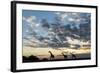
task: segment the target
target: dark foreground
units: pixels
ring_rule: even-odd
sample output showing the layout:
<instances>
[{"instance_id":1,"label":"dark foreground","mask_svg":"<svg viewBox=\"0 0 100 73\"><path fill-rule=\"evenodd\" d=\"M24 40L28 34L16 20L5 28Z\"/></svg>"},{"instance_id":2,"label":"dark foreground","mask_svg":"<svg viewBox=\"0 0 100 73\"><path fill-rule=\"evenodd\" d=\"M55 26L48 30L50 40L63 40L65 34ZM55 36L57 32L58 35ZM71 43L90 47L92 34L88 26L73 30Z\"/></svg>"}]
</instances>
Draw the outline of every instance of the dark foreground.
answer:
<instances>
[{"instance_id":1,"label":"dark foreground","mask_svg":"<svg viewBox=\"0 0 100 73\"><path fill-rule=\"evenodd\" d=\"M23 63L36 62L40 62L53 61L63 61L76 60L84 60L91 59L91 54L87 53L83 54L74 54L68 57L66 56L67 57L63 57L59 55L59 58L44 58L40 59L39 57L32 55L28 57L23 56Z\"/></svg>"}]
</instances>

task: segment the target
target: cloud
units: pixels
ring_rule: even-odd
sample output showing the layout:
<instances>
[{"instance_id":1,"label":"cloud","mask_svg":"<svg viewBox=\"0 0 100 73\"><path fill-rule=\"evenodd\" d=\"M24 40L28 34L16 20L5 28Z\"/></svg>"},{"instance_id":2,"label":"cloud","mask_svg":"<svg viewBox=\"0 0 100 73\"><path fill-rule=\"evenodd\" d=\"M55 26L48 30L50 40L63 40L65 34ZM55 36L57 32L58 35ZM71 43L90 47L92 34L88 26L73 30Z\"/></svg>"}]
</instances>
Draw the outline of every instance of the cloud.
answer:
<instances>
[{"instance_id":1,"label":"cloud","mask_svg":"<svg viewBox=\"0 0 100 73\"><path fill-rule=\"evenodd\" d=\"M54 13L57 15L58 15L61 13L59 12Z\"/></svg>"},{"instance_id":2,"label":"cloud","mask_svg":"<svg viewBox=\"0 0 100 73\"><path fill-rule=\"evenodd\" d=\"M37 35L42 36L46 36L48 33L48 29L44 29L41 24L40 20L36 18L38 17L34 16L29 16L27 17L23 16L23 20L28 23L24 23L30 27L29 29L24 32L29 33L34 31ZM33 30L30 30L31 29ZM47 31L46 32L46 30L47 30Z\"/></svg>"},{"instance_id":3,"label":"cloud","mask_svg":"<svg viewBox=\"0 0 100 73\"><path fill-rule=\"evenodd\" d=\"M87 19L88 20L89 20L91 16L91 14L90 13L86 13L72 12L58 12L54 13L58 16L56 17L60 17L60 20L63 22L67 23L74 22L75 24L88 23Z\"/></svg>"},{"instance_id":4,"label":"cloud","mask_svg":"<svg viewBox=\"0 0 100 73\"><path fill-rule=\"evenodd\" d=\"M68 21L72 21L71 22L76 20L72 18L68 18Z\"/></svg>"},{"instance_id":5,"label":"cloud","mask_svg":"<svg viewBox=\"0 0 100 73\"><path fill-rule=\"evenodd\" d=\"M27 28L25 31L26 33L30 32Z\"/></svg>"},{"instance_id":6,"label":"cloud","mask_svg":"<svg viewBox=\"0 0 100 73\"><path fill-rule=\"evenodd\" d=\"M86 17L86 14L88 16L90 15L83 13L71 12L56 12L55 15L56 13L57 17L59 17L63 24L64 23L68 23L69 24L73 22L76 24L79 24L84 22L85 23L86 18L85 19L82 17Z\"/></svg>"},{"instance_id":7,"label":"cloud","mask_svg":"<svg viewBox=\"0 0 100 73\"><path fill-rule=\"evenodd\" d=\"M30 17L26 17L26 21L30 23L36 22L37 18L34 16L28 16Z\"/></svg>"},{"instance_id":8,"label":"cloud","mask_svg":"<svg viewBox=\"0 0 100 73\"><path fill-rule=\"evenodd\" d=\"M81 35L77 34L76 33L77 30L81 30L79 29L78 29L75 31L70 31L71 29L68 31L71 32L72 32L72 37L68 37L70 36L70 34L66 36L63 37L66 37L66 41L65 40L60 40L62 39L58 36L54 35L51 35L50 37L49 33L55 34L51 31L49 31L53 29L54 28L47 29L42 27L42 22L41 24L40 20L38 20L36 16L31 16L25 17L24 15L23 20L28 23L26 23L26 24L31 26L33 31L32 32L34 31L36 34L36 35L32 33L32 34L36 36L31 36L31 38L28 38L33 42L34 42L35 47L36 46L40 46L47 45L47 43L50 43L50 46L52 42L52 44L56 44L52 41L54 40L53 36L56 36L54 37L58 40L56 41L62 43L62 41L64 42L67 42L71 44L80 44L80 40L76 38L80 38L80 36ZM58 12L54 14L58 15L57 16L61 21L64 25L71 24L75 23L74 24L76 25L70 25L74 27L74 26L80 27L78 26L80 25L77 25L83 23L87 20L89 19L85 19L85 14L83 19L80 15L80 13L76 13L68 12L64 13L66 12ZM30 28L29 27L29 29L24 32L28 32L27 33L32 31L29 31ZM44 38L44 40L40 41L42 40L38 40L41 38ZM88 31L83 31L86 32ZM28 36L27 34L26 37ZM48 39L45 38L50 38ZM85 28L84 26L83 28ZM76 28L72 28L74 29Z\"/></svg>"},{"instance_id":9,"label":"cloud","mask_svg":"<svg viewBox=\"0 0 100 73\"><path fill-rule=\"evenodd\" d=\"M74 12L70 14L77 16L78 14L79 13Z\"/></svg>"},{"instance_id":10,"label":"cloud","mask_svg":"<svg viewBox=\"0 0 100 73\"><path fill-rule=\"evenodd\" d=\"M27 19L23 16L22 19L25 20Z\"/></svg>"},{"instance_id":11,"label":"cloud","mask_svg":"<svg viewBox=\"0 0 100 73\"><path fill-rule=\"evenodd\" d=\"M37 18L35 17L37 16L29 16L27 17L23 16L23 20L27 22L31 27L38 27L39 26L39 22Z\"/></svg>"},{"instance_id":12,"label":"cloud","mask_svg":"<svg viewBox=\"0 0 100 73\"><path fill-rule=\"evenodd\" d=\"M57 12L55 13L59 19L60 17L61 19L62 22L68 15L67 13L63 12Z\"/></svg>"},{"instance_id":13,"label":"cloud","mask_svg":"<svg viewBox=\"0 0 100 73\"><path fill-rule=\"evenodd\" d=\"M73 44L79 44L80 42L81 41L77 39L73 39L70 37L66 37L66 38L68 42L68 43Z\"/></svg>"},{"instance_id":14,"label":"cloud","mask_svg":"<svg viewBox=\"0 0 100 73\"><path fill-rule=\"evenodd\" d=\"M67 17L69 16L66 14L62 14L62 19L66 18Z\"/></svg>"}]
</instances>

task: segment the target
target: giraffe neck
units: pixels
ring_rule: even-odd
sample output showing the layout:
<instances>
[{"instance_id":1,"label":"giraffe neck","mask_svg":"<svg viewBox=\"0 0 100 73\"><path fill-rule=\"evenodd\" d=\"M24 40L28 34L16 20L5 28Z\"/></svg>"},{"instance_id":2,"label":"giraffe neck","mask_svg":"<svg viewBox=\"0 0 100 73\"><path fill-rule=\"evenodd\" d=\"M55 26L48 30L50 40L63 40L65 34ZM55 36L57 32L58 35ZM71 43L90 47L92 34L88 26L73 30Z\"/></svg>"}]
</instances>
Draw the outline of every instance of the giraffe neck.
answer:
<instances>
[{"instance_id":1,"label":"giraffe neck","mask_svg":"<svg viewBox=\"0 0 100 73\"><path fill-rule=\"evenodd\" d=\"M62 55L64 56L63 52Z\"/></svg>"},{"instance_id":2,"label":"giraffe neck","mask_svg":"<svg viewBox=\"0 0 100 73\"><path fill-rule=\"evenodd\" d=\"M50 51L49 53L52 55L53 55Z\"/></svg>"}]
</instances>

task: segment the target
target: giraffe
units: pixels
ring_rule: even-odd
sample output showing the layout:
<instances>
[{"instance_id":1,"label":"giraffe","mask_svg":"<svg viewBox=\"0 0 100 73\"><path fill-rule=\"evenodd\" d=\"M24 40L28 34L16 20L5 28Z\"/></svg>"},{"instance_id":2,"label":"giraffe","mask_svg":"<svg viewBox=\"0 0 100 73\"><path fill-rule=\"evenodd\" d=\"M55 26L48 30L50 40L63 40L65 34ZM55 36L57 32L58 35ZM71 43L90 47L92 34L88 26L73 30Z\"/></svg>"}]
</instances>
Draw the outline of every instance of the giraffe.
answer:
<instances>
[{"instance_id":1,"label":"giraffe","mask_svg":"<svg viewBox=\"0 0 100 73\"><path fill-rule=\"evenodd\" d=\"M55 57L52 53L51 51L47 51L50 53L50 60L51 60Z\"/></svg>"},{"instance_id":2,"label":"giraffe","mask_svg":"<svg viewBox=\"0 0 100 73\"><path fill-rule=\"evenodd\" d=\"M75 54L71 53L70 54L72 55L72 59L76 59L77 58Z\"/></svg>"},{"instance_id":3,"label":"giraffe","mask_svg":"<svg viewBox=\"0 0 100 73\"><path fill-rule=\"evenodd\" d=\"M69 57L62 52L61 54L65 57L63 58L66 59Z\"/></svg>"}]
</instances>

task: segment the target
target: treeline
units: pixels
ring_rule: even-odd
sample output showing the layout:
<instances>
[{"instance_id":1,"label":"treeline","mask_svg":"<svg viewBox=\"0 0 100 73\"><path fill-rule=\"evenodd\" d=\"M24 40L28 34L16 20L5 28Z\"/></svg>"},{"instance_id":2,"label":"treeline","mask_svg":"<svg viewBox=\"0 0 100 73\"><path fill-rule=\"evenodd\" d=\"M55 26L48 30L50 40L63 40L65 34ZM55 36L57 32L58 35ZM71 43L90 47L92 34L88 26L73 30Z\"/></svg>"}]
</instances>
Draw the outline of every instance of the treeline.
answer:
<instances>
[{"instance_id":1,"label":"treeline","mask_svg":"<svg viewBox=\"0 0 100 73\"><path fill-rule=\"evenodd\" d=\"M43 58L41 61L37 56L32 55L28 57L23 56L23 62L37 62L44 61L48 61L48 59L47 58Z\"/></svg>"}]
</instances>

